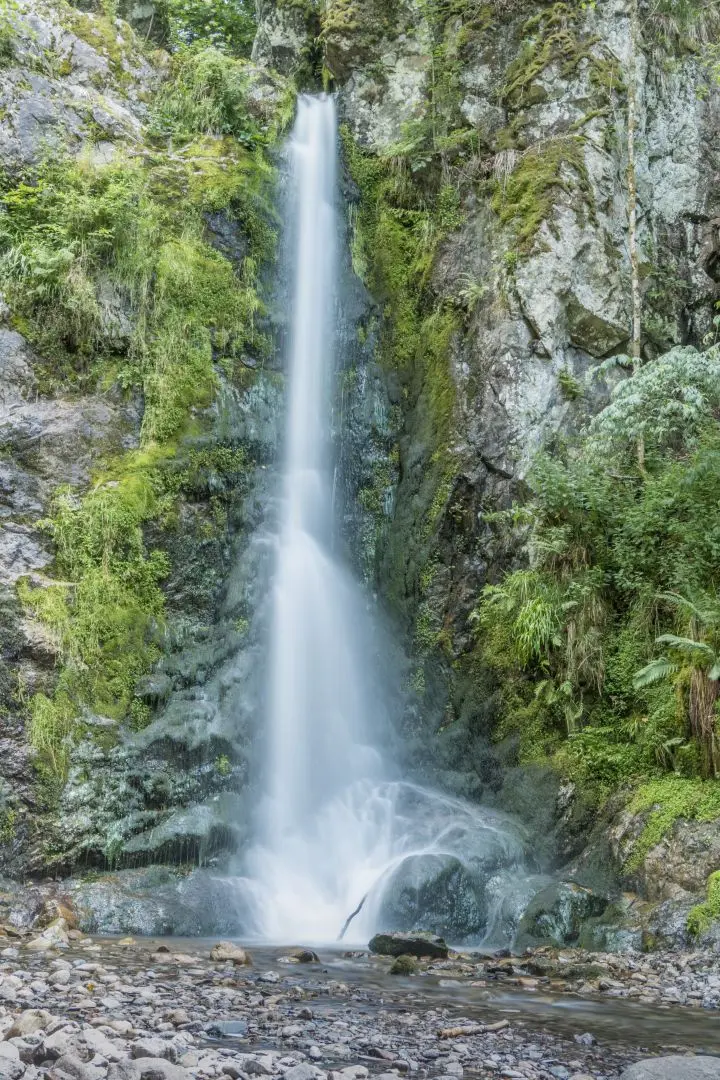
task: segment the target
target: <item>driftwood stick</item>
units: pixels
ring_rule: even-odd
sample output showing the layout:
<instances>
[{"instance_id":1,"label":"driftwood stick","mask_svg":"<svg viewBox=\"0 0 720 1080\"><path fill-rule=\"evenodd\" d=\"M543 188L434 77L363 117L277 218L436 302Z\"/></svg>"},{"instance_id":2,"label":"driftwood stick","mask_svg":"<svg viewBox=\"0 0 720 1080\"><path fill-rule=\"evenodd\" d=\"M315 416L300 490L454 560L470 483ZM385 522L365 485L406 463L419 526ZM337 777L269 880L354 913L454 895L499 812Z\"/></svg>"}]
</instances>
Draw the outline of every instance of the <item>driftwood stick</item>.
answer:
<instances>
[{"instance_id":1,"label":"driftwood stick","mask_svg":"<svg viewBox=\"0 0 720 1080\"><path fill-rule=\"evenodd\" d=\"M360 913L366 901L369 894L366 893L355 910L350 914L346 921L338 938L338 941L342 941L352 920Z\"/></svg>"},{"instance_id":2,"label":"driftwood stick","mask_svg":"<svg viewBox=\"0 0 720 1080\"><path fill-rule=\"evenodd\" d=\"M466 1025L453 1028L440 1029L437 1033L439 1039L446 1039L500 1031L509 1026L509 1020L502 1020L495 1023L489 1024Z\"/></svg>"}]
</instances>

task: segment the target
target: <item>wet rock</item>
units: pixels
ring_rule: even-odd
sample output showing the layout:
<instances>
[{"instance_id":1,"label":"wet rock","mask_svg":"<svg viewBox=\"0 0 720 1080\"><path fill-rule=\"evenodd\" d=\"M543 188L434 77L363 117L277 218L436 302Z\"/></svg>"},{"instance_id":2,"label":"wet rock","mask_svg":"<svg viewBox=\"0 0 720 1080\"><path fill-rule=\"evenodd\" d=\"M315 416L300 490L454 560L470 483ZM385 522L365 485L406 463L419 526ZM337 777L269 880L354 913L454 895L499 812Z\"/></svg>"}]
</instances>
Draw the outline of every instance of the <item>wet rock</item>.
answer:
<instances>
[{"instance_id":1,"label":"wet rock","mask_svg":"<svg viewBox=\"0 0 720 1080\"><path fill-rule=\"evenodd\" d=\"M381 906L378 915L378 923L389 930L401 931L408 926L457 941L480 936L486 924L486 908L482 883L460 859L449 855L426 854L408 857L402 861L384 886Z\"/></svg>"},{"instance_id":2,"label":"wet rock","mask_svg":"<svg viewBox=\"0 0 720 1080\"><path fill-rule=\"evenodd\" d=\"M206 1030L208 1034L213 1037L220 1038L234 1037L235 1038L244 1038L248 1032L248 1025L246 1021L242 1020L218 1020L209 1025Z\"/></svg>"},{"instance_id":3,"label":"wet rock","mask_svg":"<svg viewBox=\"0 0 720 1080\"><path fill-rule=\"evenodd\" d=\"M241 947L230 942L223 942L217 944L211 949L210 956L213 961L220 962L230 961L237 966L252 966L252 959L249 953Z\"/></svg>"},{"instance_id":4,"label":"wet rock","mask_svg":"<svg viewBox=\"0 0 720 1080\"><path fill-rule=\"evenodd\" d=\"M299 948L292 951L289 955L289 959L296 963L304 964L319 963L320 959L317 953L313 950L305 948Z\"/></svg>"},{"instance_id":5,"label":"wet rock","mask_svg":"<svg viewBox=\"0 0 720 1080\"><path fill-rule=\"evenodd\" d=\"M720 1057L696 1056L698 1057L673 1055L638 1062L625 1069L620 1080L718 1080L720 1076Z\"/></svg>"},{"instance_id":6,"label":"wet rock","mask_svg":"<svg viewBox=\"0 0 720 1080\"><path fill-rule=\"evenodd\" d=\"M557 945L569 944L578 941L585 920L602 915L608 904L607 898L572 882L559 882L546 887L532 899L521 918L514 948L521 950L535 944L548 942Z\"/></svg>"},{"instance_id":7,"label":"wet rock","mask_svg":"<svg viewBox=\"0 0 720 1080\"><path fill-rule=\"evenodd\" d=\"M90 932L123 933L130 931L148 936L172 935L186 937L235 932L248 916L233 882L199 868L188 876L166 867L151 866L141 870L127 870L103 876L92 882L76 881L71 883L72 894L81 917L83 929Z\"/></svg>"},{"instance_id":8,"label":"wet rock","mask_svg":"<svg viewBox=\"0 0 720 1080\"><path fill-rule=\"evenodd\" d=\"M398 957L405 955L416 957L428 957L436 959L446 959L450 951L444 939L427 934L418 934L384 933L375 935L369 943L370 952L380 955Z\"/></svg>"}]
</instances>

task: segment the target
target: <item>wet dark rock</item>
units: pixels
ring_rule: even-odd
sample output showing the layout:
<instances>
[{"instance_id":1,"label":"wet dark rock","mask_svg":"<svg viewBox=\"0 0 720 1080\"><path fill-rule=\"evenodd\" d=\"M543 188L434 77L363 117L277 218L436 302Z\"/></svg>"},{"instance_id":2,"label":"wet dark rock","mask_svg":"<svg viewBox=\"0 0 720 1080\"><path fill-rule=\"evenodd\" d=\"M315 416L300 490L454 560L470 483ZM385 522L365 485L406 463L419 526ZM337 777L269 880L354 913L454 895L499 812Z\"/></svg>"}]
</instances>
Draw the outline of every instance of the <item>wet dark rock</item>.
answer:
<instances>
[{"instance_id":1,"label":"wet dark rock","mask_svg":"<svg viewBox=\"0 0 720 1080\"><path fill-rule=\"evenodd\" d=\"M224 962L228 961L237 966L252 966L252 959L249 953L241 947L231 942L223 942L215 945L210 952L210 959L216 962Z\"/></svg>"},{"instance_id":2,"label":"wet dark rock","mask_svg":"<svg viewBox=\"0 0 720 1080\"><path fill-rule=\"evenodd\" d=\"M449 948L443 939L427 934L382 933L374 936L369 943L370 951L378 955L397 957L404 955L423 958L446 959L449 953Z\"/></svg>"},{"instance_id":3,"label":"wet dark rock","mask_svg":"<svg viewBox=\"0 0 720 1080\"><path fill-rule=\"evenodd\" d=\"M470 937L479 937L484 929L487 915L484 891L481 883L459 859L449 855L428 854L407 857L395 870L384 888L378 919L379 924L389 930L400 931L408 927L445 937L453 941L462 941Z\"/></svg>"},{"instance_id":4,"label":"wet dark rock","mask_svg":"<svg viewBox=\"0 0 720 1080\"><path fill-rule=\"evenodd\" d=\"M248 251L248 243L247 238L235 219L225 210L205 214L208 240L217 250L239 268Z\"/></svg>"},{"instance_id":5,"label":"wet dark rock","mask_svg":"<svg viewBox=\"0 0 720 1080\"><path fill-rule=\"evenodd\" d=\"M208 1035L218 1038L232 1037L237 1038L243 1038L247 1035L248 1029L247 1022L240 1020L228 1020L226 1021L218 1020L209 1025L206 1029Z\"/></svg>"},{"instance_id":6,"label":"wet dark rock","mask_svg":"<svg viewBox=\"0 0 720 1080\"><path fill-rule=\"evenodd\" d=\"M302 964L320 963L320 958L314 950L306 948L298 948L291 951L288 955L288 960L295 963Z\"/></svg>"},{"instance_id":7,"label":"wet dark rock","mask_svg":"<svg viewBox=\"0 0 720 1080\"><path fill-rule=\"evenodd\" d=\"M515 946L518 951L535 944L550 943L557 945L572 944L579 939L584 921L594 916L601 916L609 904L607 898L572 882L561 882L547 886L531 900L520 921Z\"/></svg>"},{"instance_id":8,"label":"wet dark rock","mask_svg":"<svg viewBox=\"0 0 720 1080\"><path fill-rule=\"evenodd\" d=\"M151 867L140 870L127 870L99 876L96 880L84 882L80 880L71 883L71 892L80 914L82 928L89 932L125 933L141 933L151 937L172 934L183 937L203 936L223 932L231 935L247 920L247 914L232 881L199 869L188 875L163 867Z\"/></svg>"}]
</instances>

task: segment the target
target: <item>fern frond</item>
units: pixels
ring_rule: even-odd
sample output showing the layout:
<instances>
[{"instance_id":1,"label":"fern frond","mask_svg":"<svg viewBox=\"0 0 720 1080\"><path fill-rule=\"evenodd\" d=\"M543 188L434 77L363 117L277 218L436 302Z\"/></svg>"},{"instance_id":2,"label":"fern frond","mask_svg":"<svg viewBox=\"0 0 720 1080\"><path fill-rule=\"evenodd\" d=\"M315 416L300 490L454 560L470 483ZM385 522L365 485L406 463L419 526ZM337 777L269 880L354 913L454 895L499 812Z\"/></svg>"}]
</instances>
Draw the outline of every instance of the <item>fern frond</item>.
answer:
<instances>
[{"instance_id":1,"label":"fern frond","mask_svg":"<svg viewBox=\"0 0 720 1080\"><path fill-rule=\"evenodd\" d=\"M682 652L690 654L695 654L700 653L706 657L714 661L715 657L715 652L709 644L686 637L682 637L670 634L664 634L656 638L657 645L665 645Z\"/></svg>"},{"instance_id":2,"label":"fern frond","mask_svg":"<svg viewBox=\"0 0 720 1080\"><path fill-rule=\"evenodd\" d=\"M640 689L656 683L677 673L681 669L679 665L670 661L663 656L652 661L647 665L636 673L633 679L633 684L636 689Z\"/></svg>"}]
</instances>

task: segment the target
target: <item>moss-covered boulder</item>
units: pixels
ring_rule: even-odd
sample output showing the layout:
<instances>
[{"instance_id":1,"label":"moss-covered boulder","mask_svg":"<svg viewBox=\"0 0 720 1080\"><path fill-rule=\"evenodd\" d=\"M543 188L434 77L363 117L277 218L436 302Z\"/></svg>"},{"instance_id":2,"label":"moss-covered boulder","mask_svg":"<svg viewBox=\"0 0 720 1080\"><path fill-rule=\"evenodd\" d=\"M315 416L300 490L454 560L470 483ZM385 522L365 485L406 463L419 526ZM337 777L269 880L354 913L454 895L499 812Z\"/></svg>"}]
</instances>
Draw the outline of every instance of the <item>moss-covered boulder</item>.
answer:
<instances>
[{"instance_id":1,"label":"moss-covered boulder","mask_svg":"<svg viewBox=\"0 0 720 1080\"><path fill-rule=\"evenodd\" d=\"M407 934L395 933L381 933L374 936L369 943L369 950L377 955L397 957L407 956L418 958L444 959L448 956L449 948L443 939L430 934L416 933Z\"/></svg>"}]
</instances>

